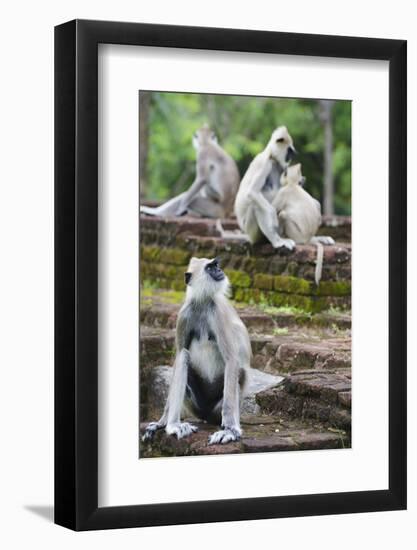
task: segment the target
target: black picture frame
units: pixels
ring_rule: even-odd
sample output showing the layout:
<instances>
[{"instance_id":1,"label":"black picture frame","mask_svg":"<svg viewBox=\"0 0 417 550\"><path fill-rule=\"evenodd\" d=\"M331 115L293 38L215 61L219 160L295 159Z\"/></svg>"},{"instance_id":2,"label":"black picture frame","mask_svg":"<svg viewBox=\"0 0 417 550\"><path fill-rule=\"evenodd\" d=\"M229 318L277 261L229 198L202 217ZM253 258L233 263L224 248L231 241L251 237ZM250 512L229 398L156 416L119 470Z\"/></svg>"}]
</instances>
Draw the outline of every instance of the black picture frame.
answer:
<instances>
[{"instance_id":1,"label":"black picture frame","mask_svg":"<svg viewBox=\"0 0 417 550\"><path fill-rule=\"evenodd\" d=\"M187 27L99 21L74 20L55 27L55 523L76 530L86 530L287 517L406 509L406 111L406 40L396 40L210 28ZM381 60L389 61L389 489L383 490L285 496L98 508L98 351L97 347L98 323L98 44L118 44L347 58Z\"/></svg>"}]
</instances>

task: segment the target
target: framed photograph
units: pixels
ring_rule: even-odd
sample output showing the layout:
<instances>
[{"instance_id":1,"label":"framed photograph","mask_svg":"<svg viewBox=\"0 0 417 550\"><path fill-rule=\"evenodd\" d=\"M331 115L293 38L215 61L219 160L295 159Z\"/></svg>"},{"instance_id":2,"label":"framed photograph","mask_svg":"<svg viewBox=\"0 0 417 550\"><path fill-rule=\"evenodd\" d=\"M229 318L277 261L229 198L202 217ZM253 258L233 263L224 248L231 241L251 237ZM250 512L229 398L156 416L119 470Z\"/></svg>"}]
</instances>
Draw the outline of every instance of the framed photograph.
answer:
<instances>
[{"instance_id":1,"label":"framed photograph","mask_svg":"<svg viewBox=\"0 0 417 550\"><path fill-rule=\"evenodd\" d=\"M394 40L76 20L55 27L55 523L76 530L86 530L406 509L406 41Z\"/></svg>"}]
</instances>

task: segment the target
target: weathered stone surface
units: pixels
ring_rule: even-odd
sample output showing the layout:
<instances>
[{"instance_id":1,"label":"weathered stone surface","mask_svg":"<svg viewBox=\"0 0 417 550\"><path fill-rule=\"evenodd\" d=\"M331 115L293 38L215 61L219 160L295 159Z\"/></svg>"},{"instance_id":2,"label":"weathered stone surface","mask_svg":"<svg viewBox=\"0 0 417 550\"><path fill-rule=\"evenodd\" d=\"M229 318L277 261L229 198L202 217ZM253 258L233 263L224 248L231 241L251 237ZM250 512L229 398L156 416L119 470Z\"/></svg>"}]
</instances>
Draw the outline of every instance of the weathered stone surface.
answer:
<instances>
[{"instance_id":1,"label":"weathered stone surface","mask_svg":"<svg viewBox=\"0 0 417 550\"><path fill-rule=\"evenodd\" d=\"M344 435L337 433L324 432L322 433L302 433L294 436L294 440L300 450L327 449L331 449L343 447L348 444L347 439Z\"/></svg>"},{"instance_id":2,"label":"weathered stone surface","mask_svg":"<svg viewBox=\"0 0 417 550\"><path fill-rule=\"evenodd\" d=\"M253 356L252 361L252 366L270 374L283 374L289 372L309 370L339 370L350 369L351 364L350 335L343 337L331 332L309 333L306 329L300 330L294 329L275 334L273 328L270 335L251 331L250 336ZM152 310L148 316L145 312L141 318L148 323L154 323L153 326L142 325L140 339L140 364L147 367L163 364L171 364L174 358L174 346L175 338L173 329L164 329L159 327L159 320L155 321ZM164 313L164 319L171 327L175 321ZM261 327L261 333L269 323L265 321L265 326Z\"/></svg>"},{"instance_id":3,"label":"weathered stone surface","mask_svg":"<svg viewBox=\"0 0 417 550\"><path fill-rule=\"evenodd\" d=\"M305 371L288 376L280 386L259 392L256 396L256 400L262 412L272 414L282 412L292 417L317 421L347 430L351 430L351 414L342 401L346 400L346 394L351 391L351 380L344 372L332 371L324 371Z\"/></svg>"},{"instance_id":4,"label":"weathered stone surface","mask_svg":"<svg viewBox=\"0 0 417 550\"><path fill-rule=\"evenodd\" d=\"M314 315L300 311L283 311L273 307L260 308L255 306L240 307L238 311L240 317L249 331L272 334L274 328L285 328L301 326L311 328L326 328L346 330L351 329L351 317L349 313L336 312L322 312ZM175 328L176 319L180 305L185 297L185 293L170 291L160 291L153 289L153 294L145 297L141 304L140 311L140 321L145 325L163 328Z\"/></svg>"},{"instance_id":5,"label":"weathered stone surface","mask_svg":"<svg viewBox=\"0 0 417 550\"><path fill-rule=\"evenodd\" d=\"M144 215L141 218L141 229L152 231L164 224L166 230L173 230L179 234L185 232L202 235L214 235L219 236L216 226L216 220L205 218L199 218L188 216L177 218L173 218L151 217ZM318 234L331 236L335 241L342 242L350 242L351 238L351 216L332 216L322 215L322 225L319 229ZM240 232L236 217L222 220L222 226L224 230ZM145 205L153 206L161 205L160 201L147 201Z\"/></svg>"},{"instance_id":6,"label":"weathered stone surface","mask_svg":"<svg viewBox=\"0 0 417 550\"><path fill-rule=\"evenodd\" d=\"M301 395L310 395L320 397L325 401L331 403L337 403L339 392L351 391L351 380L341 373L333 371L326 372L320 371L309 371L301 373L295 373L287 377L285 381L285 387L287 391Z\"/></svg>"},{"instance_id":7,"label":"weathered stone surface","mask_svg":"<svg viewBox=\"0 0 417 550\"><path fill-rule=\"evenodd\" d=\"M256 438L243 440L243 450L246 452L267 452L288 451L297 450L297 445L292 438L288 437L283 437L272 435L273 436L262 438L256 439Z\"/></svg>"},{"instance_id":8,"label":"weathered stone surface","mask_svg":"<svg viewBox=\"0 0 417 550\"><path fill-rule=\"evenodd\" d=\"M338 395L339 403L343 406L349 408L351 408L351 391L340 391Z\"/></svg>"},{"instance_id":9,"label":"weathered stone surface","mask_svg":"<svg viewBox=\"0 0 417 550\"><path fill-rule=\"evenodd\" d=\"M277 418L275 423L266 425L262 424L243 426L243 438L237 442L232 442L225 445L208 446L208 437L219 428L205 423L192 422L198 427L198 431L187 438L178 440L175 436L169 436L162 430L158 431L151 442L140 442L140 458L179 456L209 455L266 452L273 452L346 448L350 446L350 440L348 435L341 433L330 433L324 429L303 428L299 427L281 430L275 427L281 425ZM146 427L146 421L140 425L140 433L143 434Z\"/></svg>"},{"instance_id":10,"label":"weathered stone surface","mask_svg":"<svg viewBox=\"0 0 417 550\"><path fill-rule=\"evenodd\" d=\"M145 368L157 365L163 363L170 363L174 356L175 335L173 330L150 328L141 324L140 331L140 367Z\"/></svg>"},{"instance_id":11,"label":"weathered stone surface","mask_svg":"<svg viewBox=\"0 0 417 550\"><path fill-rule=\"evenodd\" d=\"M340 409L335 407L331 409L329 416L329 422L333 425L341 428L350 432L351 428L351 412L345 409Z\"/></svg>"}]
</instances>

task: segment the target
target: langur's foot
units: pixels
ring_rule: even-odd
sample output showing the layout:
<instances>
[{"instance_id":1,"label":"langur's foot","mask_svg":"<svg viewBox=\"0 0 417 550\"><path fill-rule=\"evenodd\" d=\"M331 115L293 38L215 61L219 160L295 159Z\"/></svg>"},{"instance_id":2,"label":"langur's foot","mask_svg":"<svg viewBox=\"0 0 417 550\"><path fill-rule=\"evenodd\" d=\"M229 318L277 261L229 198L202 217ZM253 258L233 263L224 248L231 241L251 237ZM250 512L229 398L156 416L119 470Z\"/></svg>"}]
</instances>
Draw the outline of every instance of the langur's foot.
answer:
<instances>
[{"instance_id":1,"label":"langur's foot","mask_svg":"<svg viewBox=\"0 0 417 550\"><path fill-rule=\"evenodd\" d=\"M162 429L163 425L158 422L152 422L147 425L144 435L142 437L142 441L148 441L152 440L157 430Z\"/></svg>"},{"instance_id":2,"label":"langur's foot","mask_svg":"<svg viewBox=\"0 0 417 550\"><path fill-rule=\"evenodd\" d=\"M175 435L179 439L190 436L193 433L198 431L198 427L191 424L187 422L179 423L168 424L165 430L168 435Z\"/></svg>"},{"instance_id":3,"label":"langur's foot","mask_svg":"<svg viewBox=\"0 0 417 550\"><path fill-rule=\"evenodd\" d=\"M241 432L240 428L225 428L218 431L213 434L209 437L208 443L209 445L220 444L224 444L235 441L239 440L241 436Z\"/></svg>"},{"instance_id":4,"label":"langur's foot","mask_svg":"<svg viewBox=\"0 0 417 550\"><path fill-rule=\"evenodd\" d=\"M317 242L321 243L321 244L329 246L330 245L334 245L335 243L334 239L332 237L328 236L319 236L315 237Z\"/></svg>"},{"instance_id":5,"label":"langur's foot","mask_svg":"<svg viewBox=\"0 0 417 550\"><path fill-rule=\"evenodd\" d=\"M286 249L290 251L294 250L296 243L291 239L285 238L281 238L278 243L277 248L281 249L282 248Z\"/></svg>"}]
</instances>

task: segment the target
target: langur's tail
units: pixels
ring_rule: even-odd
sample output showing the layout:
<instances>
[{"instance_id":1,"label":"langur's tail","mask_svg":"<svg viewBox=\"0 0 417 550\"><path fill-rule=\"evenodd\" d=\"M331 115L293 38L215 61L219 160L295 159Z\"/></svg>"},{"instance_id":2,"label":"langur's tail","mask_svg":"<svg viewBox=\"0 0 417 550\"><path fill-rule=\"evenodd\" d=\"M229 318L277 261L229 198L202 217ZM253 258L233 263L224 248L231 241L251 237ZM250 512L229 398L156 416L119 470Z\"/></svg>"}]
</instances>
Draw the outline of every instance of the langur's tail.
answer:
<instances>
[{"instance_id":1,"label":"langur's tail","mask_svg":"<svg viewBox=\"0 0 417 550\"><path fill-rule=\"evenodd\" d=\"M315 282L318 286L321 279L323 262L324 250L323 246L320 242L316 242L317 250L316 264L315 271Z\"/></svg>"},{"instance_id":2,"label":"langur's tail","mask_svg":"<svg viewBox=\"0 0 417 550\"><path fill-rule=\"evenodd\" d=\"M148 215L157 216L158 216L159 213L157 208L144 206L140 206L140 213L144 213Z\"/></svg>"}]
</instances>

